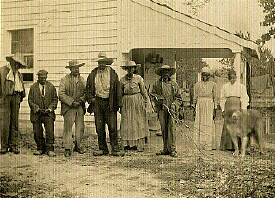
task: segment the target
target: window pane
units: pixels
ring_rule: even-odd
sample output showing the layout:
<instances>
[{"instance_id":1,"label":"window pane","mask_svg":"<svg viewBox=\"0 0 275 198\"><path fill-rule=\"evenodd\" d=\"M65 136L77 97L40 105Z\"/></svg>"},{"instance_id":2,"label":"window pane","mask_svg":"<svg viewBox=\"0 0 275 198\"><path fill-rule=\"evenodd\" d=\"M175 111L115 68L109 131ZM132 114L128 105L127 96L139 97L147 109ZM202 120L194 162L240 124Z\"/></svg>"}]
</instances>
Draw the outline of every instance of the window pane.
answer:
<instances>
[{"instance_id":1,"label":"window pane","mask_svg":"<svg viewBox=\"0 0 275 198\"><path fill-rule=\"evenodd\" d=\"M28 54L33 53L33 44L34 40L33 29L25 29L23 30L15 30L11 31L12 36L11 49L11 53L13 54L17 52L19 52L24 54Z\"/></svg>"}]
</instances>

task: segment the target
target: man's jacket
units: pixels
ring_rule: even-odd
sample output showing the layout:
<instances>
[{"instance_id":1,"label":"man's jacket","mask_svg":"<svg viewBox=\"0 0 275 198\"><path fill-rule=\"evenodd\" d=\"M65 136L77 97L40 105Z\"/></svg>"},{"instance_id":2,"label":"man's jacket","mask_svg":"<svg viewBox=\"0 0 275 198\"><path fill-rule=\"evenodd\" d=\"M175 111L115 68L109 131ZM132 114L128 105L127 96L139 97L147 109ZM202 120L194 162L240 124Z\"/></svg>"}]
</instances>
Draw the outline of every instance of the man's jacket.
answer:
<instances>
[{"instance_id":1,"label":"man's jacket","mask_svg":"<svg viewBox=\"0 0 275 198\"><path fill-rule=\"evenodd\" d=\"M39 118L40 114L36 111L39 109L49 109L52 111L51 112L47 114L55 120L55 114L54 110L57 108L58 98L57 94L56 89L53 84L47 81L46 80L45 89L45 96L43 97L40 90L38 82L34 83L30 88L29 94L28 97L28 102L31 110L30 117L31 122L36 122Z\"/></svg>"},{"instance_id":2,"label":"man's jacket","mask_svg":"<svg viewBox=\"0 0 275 198\"><path fill-rule=\"evenodd\" d=\"M72 105L73 102L80 102L83 104L81 104L85 114L86 109L85 106L85 92L86 84L84 78L81 76L78 77L78 81L79 82L75 83L72 75L70 74L67 75L61 79L59 89L59 99L61 102L61 115L65 115L65 114L69 109L73 108Z\"/></svg>"},{"instance_id":3,"label":"man's jacket","mask_svg":"<svg viewBox=\"0 0 275 198\"><path fill-rule=\"evenodd\" d=\"M118 111L121 105L121 98L120 85L119 81L118 76L115 71L115 70L110 67L110 82L109 101L109 110L112 111ZM95 80L95 79L98 69L98 67L97 67L90 73L87 79L86 91L86 95L89 106L87 111L90 113L93 113L95 108L95 104L92 101L93 97L94 99L96 95Z\"/></svg>"},{"instance_id":4,"label":"man's jacket","mask_svg":"<svg viewBox=\"0 0 275 198\"><path fill-rule=\"evenodd\" d=\"M10 70L7 66L4 66L0 68L0 84L1 82L0 89L0 96L1 100L5 98L8 95L14 94L13 93L14 82L10 81L6 79L7 75L8 74ZM23 92L20 92L21 98L21 102L25 96L25 90L23 81L23 77L21 73L18 72L19 76L19 78L23 86Z\"/></svg>"}]
</instances>

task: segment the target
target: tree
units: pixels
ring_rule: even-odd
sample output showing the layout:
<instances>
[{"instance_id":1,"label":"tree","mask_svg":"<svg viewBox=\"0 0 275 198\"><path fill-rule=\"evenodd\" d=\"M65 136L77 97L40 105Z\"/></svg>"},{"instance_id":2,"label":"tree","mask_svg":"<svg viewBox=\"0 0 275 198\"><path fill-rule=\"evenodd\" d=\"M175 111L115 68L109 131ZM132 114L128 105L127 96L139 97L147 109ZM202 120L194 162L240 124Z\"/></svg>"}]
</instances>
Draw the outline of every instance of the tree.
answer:
<instances>
[{"instance_id":1,"label":"tree","mask_svg":"<svg viewBox=\"0 0 275 198\"><path fill-rule=\"evenodd\" d=\"M262 6L264 10L262 11L266 14L264 18L264 21L262 22L261 23L262 26L270 26L270 28L268 32L262 35L261 39L263 43L263 44L267 41L269 41L272 37L275 38L275 1L273 0L259 0L260 6Z\"/></svg>"}]
</instances>

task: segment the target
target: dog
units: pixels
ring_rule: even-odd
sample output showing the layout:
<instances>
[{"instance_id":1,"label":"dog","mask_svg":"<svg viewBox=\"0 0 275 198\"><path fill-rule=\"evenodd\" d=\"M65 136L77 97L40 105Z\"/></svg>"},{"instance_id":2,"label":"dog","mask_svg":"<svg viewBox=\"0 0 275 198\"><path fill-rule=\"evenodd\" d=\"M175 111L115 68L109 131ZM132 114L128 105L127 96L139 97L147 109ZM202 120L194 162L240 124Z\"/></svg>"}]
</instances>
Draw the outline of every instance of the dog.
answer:
<instances>
[{"instance_id":1,"label":"dog","mask_svg":"<svg viewBox=\"0 0 275 198\"><path fill-rule=\"evenodd\" d=\"M262 137L264 130L264 125L261 114L257 111L255 110L249 109L247 110L229 110L226 114L226 127L231 136L234 145L235 151L234 155L238 155L239 153L238 136L241 140L241 157L244 158L246 153L246 149L252 137L256 138L256 142L259 146L260 152L263 153L263 146Z\"/></svg>"}]
</instances>

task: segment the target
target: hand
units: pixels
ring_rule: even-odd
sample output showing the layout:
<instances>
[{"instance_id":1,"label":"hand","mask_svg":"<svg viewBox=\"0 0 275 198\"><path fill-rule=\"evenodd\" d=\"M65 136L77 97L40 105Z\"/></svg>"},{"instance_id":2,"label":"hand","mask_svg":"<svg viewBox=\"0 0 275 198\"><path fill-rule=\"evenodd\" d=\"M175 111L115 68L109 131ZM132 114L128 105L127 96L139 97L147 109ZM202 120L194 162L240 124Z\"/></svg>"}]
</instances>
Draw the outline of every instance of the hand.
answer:
<instances>
[{"instance_id":1,"label":"hand","mask_svg":"<svg viewBox=\"0 0 275 198\"><path fill-rule=\"evenodd\" d=\"M91 103L95 103L96 102L96 98L94 96L91 100Z\"/></svg>"},{"instance_id":2,"label":"hand","mask_svg":"<svg viewBox=\"0 0 275 198\"><path fill-rule=\"evenodd\" d=\"M171 110L174 112L176 112L176 106L173 102L171 105Z\"/></svg>"},{"instance_id":3,"label":"hand","mask_svg":"<svg viewBox=\"0 0 275 198\"><path fill-rule=\"evenodd\" d=\"M39 107L38 109L36 109L35 113L40 113L40 109L41 110Z\"/></svg>"}]
</instances>

